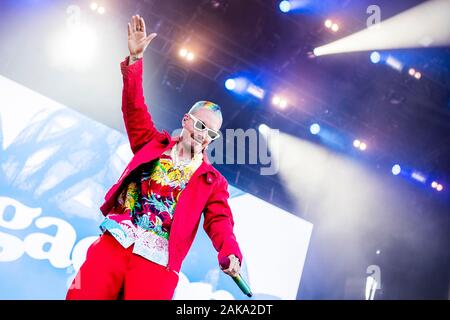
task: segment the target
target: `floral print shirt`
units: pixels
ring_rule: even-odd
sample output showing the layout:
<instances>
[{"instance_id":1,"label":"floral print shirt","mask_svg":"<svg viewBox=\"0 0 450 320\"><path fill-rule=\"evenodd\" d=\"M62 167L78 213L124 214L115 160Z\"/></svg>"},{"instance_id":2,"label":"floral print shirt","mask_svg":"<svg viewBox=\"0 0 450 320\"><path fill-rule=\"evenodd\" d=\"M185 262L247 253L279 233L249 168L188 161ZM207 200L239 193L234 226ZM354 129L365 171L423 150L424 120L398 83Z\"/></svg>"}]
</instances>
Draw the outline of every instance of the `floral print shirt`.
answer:
<instances>
[{"instance_id":1,"label":"floral print shirt","mask_svg":"<svg viewBox=\"0 0 450 320\"><path fill-rule=\"evenodd\" d=\"M147 259L164 266L168 264L168 244L171 225L176 205L182 191L186 186L191 176L200 165L202 161L202 154L198 155L188 162L175 164L171 156L163 154L160 158L144 165L126 186L117 198L116 204L100 225L102 232L109 231L125 249L134 244L133 252Z\"/></svg>"}]
</instances>

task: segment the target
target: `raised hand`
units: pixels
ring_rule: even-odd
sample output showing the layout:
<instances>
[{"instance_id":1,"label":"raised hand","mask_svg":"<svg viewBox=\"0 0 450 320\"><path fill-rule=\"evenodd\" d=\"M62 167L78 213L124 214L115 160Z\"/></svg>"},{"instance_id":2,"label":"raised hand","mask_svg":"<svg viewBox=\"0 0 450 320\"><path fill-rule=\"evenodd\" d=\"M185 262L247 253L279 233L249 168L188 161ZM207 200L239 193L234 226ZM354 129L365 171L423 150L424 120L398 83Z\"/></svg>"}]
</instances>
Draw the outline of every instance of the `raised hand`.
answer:
<instances>
[{"instance_id":1,"label":"raised hand","mask_svg":"<svg viewBox=\"0 0 450 320\"><path fill-rule=\"evenodd\" d=\"M145 50L150 43L152 39L156 37L157 33L152 33L147 36L146 33L146 28L144 19L138 15L134 15L132 18L131 23L128 23L128 46L130 53L130 55L135 56L142 57Z\"/></svg>"}]
</instances>

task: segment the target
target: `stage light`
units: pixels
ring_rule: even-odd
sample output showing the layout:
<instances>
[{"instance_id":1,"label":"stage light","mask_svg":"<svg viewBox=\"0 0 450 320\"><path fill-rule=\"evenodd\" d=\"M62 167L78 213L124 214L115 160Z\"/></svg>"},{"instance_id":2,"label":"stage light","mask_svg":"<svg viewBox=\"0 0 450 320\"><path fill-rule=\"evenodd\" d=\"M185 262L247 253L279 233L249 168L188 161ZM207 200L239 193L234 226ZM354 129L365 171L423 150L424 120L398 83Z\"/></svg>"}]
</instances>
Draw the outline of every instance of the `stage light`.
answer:
<instances>
[{"instance_id":1,"label":"stage light","mask_svg":"<svg viewBox=\"0 0 450 320\"><path fill-rule=\"evenodd\" d=\"M190 62L192 62L195 58L195 54L187 49L185 48L181 48L178 53L180 57L181 57Z\"/></svg>"},{"instance_id":2,"label":"stage light","mask_svg":"<svg viewBox=\"0 0 450 320\"><path fill-rule=\"evenodd\" d=\"M264 98L265 94L265 90L262 88L252 83L249 83L246 92L257 98L262 100Z\"/></svg>"},{"instance_id":3,"label":"stage light","mask_svg":"<svg viewBox=\"0 0 450 320\"><path fill-rule=\"evenodd\" d=\"M311 134L316 135L320 132L320 125L316 123L315 123L310 126L310 130Z\"/></svg>"},{"instance_id":4,"label":"stage light","mask_svg":"<svg viewBox=\"0 0 450 320\"><path fill-rule=\"evenodd\" d=\"M96 2L92 2L90 5L90 8L94 11L96 11L98 7L98 4Z\"/></svg>"},{"instance_id":5,"label":"stage light","mask_svg":"<svg viewBox=\"0 0 450 320\"><path fill-rule=\"evenodd\" d=\"M239 94L245 94L247 91L250 84L250 83L246 78L242 77L237 77L233 78L230 78L225 81L225 87L229 90Z\"/></svg>"},{"instance_id":6,"label":"stage light","mask_svg":"<svg viewBox=\"0 0 450 320\"><path fill-rule=\"evenodd\" d=\"M264 98L265 94L265 90L262 88L250 82L247 78L243 77L237 77L233 78L230 78L225 81L225 88L228 90L242 95L249 94L257 98L262 100Z\"/></svg>"},{"instance_id":7,"label":"stage light","mask_svg":"<svg viewBox=\"0 0 450 320\"><path fill-rule=\"evenodd\" d=\"M236 81L233 79L227 79L225 82L225 86L227 90L234 90L236 87Z\"/></svg>"},{"instance_id":8,"label":"stage light","mask_svg":"<svg viewBox=\"0 0 450 320\"><path fill-rule=\"evenodd\" d=\"M259 132L264 135L265 134L271 129L265 124L260 124L258 127Z\"/></svg>"},{"instance_id":9,"label":"stage light","mask_svg":"<svg viewBox=\"0 0 450 320\"><path fill-rule=\"evenodd\" d=\"M78 71L85 71L89 67L90 67L98 53L98 41L95 30L83 25L69 27L68 30L62 30L60 34L56 34L49 49L50 59L52 65L60 67L66 67Z\"/></svg>"},{"instance_id":10,"label":"stage light","mask_svg":"<svg viewBox=\"0 0 450 320\"><path fill-rule=\"evenodd\" d=\"M187 49L184 48L180 49L179 54L179 55L184 58L185 57L186 57L188 53Z\"/></svg>"},{"instance_id":11,"label":"stage light","mask_svg":"<svg viewBox=\"0 0 450 320\"><path fill-rule=\"evenodd\" d=\"M372 63L376 64L381 61L381 56L379 52L375 51L371 53L370 58Z\"/></svg>"},{"instance_id":12,"label":"stage light","mask_svg":"<svg viewBox=\"0 0 450 320\"><path fill-rule=\"evenodd\" d=\"M339 26L338 24L333 22L332 20L328 19L326 20L325 20L324 24L326 28L330 29L334 32L337 32L339 30Z\"/></svg>"},{"instance_id":13,"label":"stage light","mask_svg":"<svg viewBox=\"0 0 450 320\"><path fill-rule=\"evenodd\" d=\"M105 12L105 8L103 6L99 6L101 7L98 7L97 12L100 14L104 14Z\"/></svg>"},{"instance_id":14,"label":"stage light","mask_svg":"<svg viewBox=\"0 0 450 320\"><path fill-rule=\"evenodd\" d=\"M234 79L235 83L236 84L234 89L232 90L235 92L241 94L245 93L246 89L248 88L249 82L246 78L243 77L239 77Z\"/></svg>"},{"instance_id":15,"label":"stage light","mask_svg":"<svg viewBox=\"0 0 450 320\"><path fill-rule=\"evenodd\" d=\"M219 10L223 12L226 12L227 8L228 8L229 4L228 0L209 0L209 5L215 10Z\"/></svg>"},{"instance_id":16,"label":"stage light","mask_svg":"<svg viewBox=\"0 0 450 320\"><path fill-rule=\"evenodd\" d=\"M411 175L411 176L413 179L422 183L425 183L426 181L426 177L421 173L417 171L413 171Z\"/></svg>"},{"instance_id":17,"label":"stage light","mask_svg":"<svg viewBox=\"0 0 450 320\"><path fill-rule=\"evenodd\" d=\"M356 138L353 142L353 146L356 148L361 149L359 150L364 151L368 148L367 147L366 143L363 142L357 139Z\"/></svg>"},{"instance_id":18,"label":"stage light","mask_svg":"<svg viewBox=\"0 0 450 320\"><path fill-rule=\"evenodd\" d=\"M279 104L281 100L282 99L278 96L274 96L272 100L272 103L275 105L279 105Z\"/></svg>"},{"instance_id":19,"label":"stage light","mask_svg":"<svg viewBox=\"0 0 450 320\"><path fill-rule=\"evenodd\" d=\"M392 173L393 175L397 175L401 173L401 166L397 164L395 164L392 168Z\"/></svg>"},{"instance_id":20,"label":"stage light","mask_svg":"<svg viewBox=\"0 0 450 320\"><path fill-rule=\"evenodd\" d=\"M280 96L276 95L272 98L272 104L282 109L286 108L288 101L284 98Z\"/></svg>"},{"instance_id":21,"label":"stage light","mask_svg":"<svg viewBox=\"0 0 450 320\"><path fill-rule=\"evenodd\" d=\"M365 151L367 148L367 147L366 143L362 142L361 143L359 147L359 148L361 151Z\"/></svg>"},{"instance_id":22,"label":"stage light","mask_svg":"<svg viewBox=\"0 0 450 320\"><path fill-rule=\"evenodd\" d=\"M186 56L186 58L188 61L192 61L194 60L195 56L192 52L188 52Z\"/></svg>"},{"instance_id":23,"label":"stage light","mask_svg":"<svg viewBox=\"0 0 450 320\"><path fill-rule=\"evenodd\" d=\"M379 255L380 255L381 251L382 250L376 250L376 254Z\"/></svg>"},{"instance_id":24,"label":"stage light","mask_svg":"<svg viewBox=\"0 0 450 320\"><path fill-rule=\"evenodd\" d=\"M286 13L290 11L291 7L291 5L289 1L283 0L285 1L281 1L279 5L279 9L284 13Z\"/></svg>"},{"instance_id":25,"label":"stage light","mask_svg":"<svg viewBox=\"0 0 450 320\"><path fill-rule=\"evenodd\" d=\"M415 72L416 72L414 68L410 68L408 72L410 76L414 76Z\"/></svg>"},{"instance_id":26,"label":"stage light","mask_svg":"<svg viewBox=\"0 0 450 320\"><path fill-rule=\"evenodd\" d=\"M416 72L414 76L418 81L421 77L421 73L420 72Z\"/></svg>"},{"instance_id":27,"label":"stage light","mask_svg":"<svg viewBox=\"0 0 450 320\"><path fill-rule=\"evenodd\" d=\"M394 69L400 72L402 71L403 67L402 63L398 60L393 57L394 56L389 55L386 60L386 64L390 66Z\"/></svg>"},{"instance_id":28,"label":"stage light","mask_svg":"<svg viewBox=\"0 0 450 320\"><path fill-rule=\"evenodd\" d=\"M448 23L448 12L450 12L450 1L440 1L425 1L418 5L387 19L383 19L380 23L374 23L370 26L365 27L360 31L340 39L314 49L315 56L340 53L375 50L397 49L448 46L450 42ZM429 21L432 19L432 23L421 23L419 22ZM408 36L405 36L405 30L408 30Z\"/></svg>"},{"instance_id":29,"label":"stage light","mask_svg":"<svg viewBox=\"0 0 450 320\"><path fill-rule=\"evenodd\" d=\"M439 183L435 181L434 180L431 184L431 186L432 188L438 190L436 191L441 191L443 190L443 186Z\"/></svg>"}]
</instances>

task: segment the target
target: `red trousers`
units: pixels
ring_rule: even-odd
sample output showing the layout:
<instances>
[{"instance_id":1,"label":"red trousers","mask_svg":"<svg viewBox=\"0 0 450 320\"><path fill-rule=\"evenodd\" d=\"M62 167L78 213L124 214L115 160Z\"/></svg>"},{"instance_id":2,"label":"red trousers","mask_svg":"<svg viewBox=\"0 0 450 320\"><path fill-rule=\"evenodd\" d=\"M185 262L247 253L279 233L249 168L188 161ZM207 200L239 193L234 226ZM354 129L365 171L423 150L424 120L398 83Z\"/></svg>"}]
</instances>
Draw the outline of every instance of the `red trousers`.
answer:
<instances>
[{"instance_id":1,"label":"red trousers","mask_svg":"<svg viewBox=\"0 0 450 320\"><path fill-rule=\"evenodd\" d=\"M137 300L171 300L178 282L178 276L175 272L167 270L164 266L154 263L138 255L132 253L133 245L126 249L111 235L107 231L98 238L88 249L85 262L81 267L73 281L66 295L66 300L89 300L93 299L97 300L114 299Z\"/></svg>"}]
</instances>

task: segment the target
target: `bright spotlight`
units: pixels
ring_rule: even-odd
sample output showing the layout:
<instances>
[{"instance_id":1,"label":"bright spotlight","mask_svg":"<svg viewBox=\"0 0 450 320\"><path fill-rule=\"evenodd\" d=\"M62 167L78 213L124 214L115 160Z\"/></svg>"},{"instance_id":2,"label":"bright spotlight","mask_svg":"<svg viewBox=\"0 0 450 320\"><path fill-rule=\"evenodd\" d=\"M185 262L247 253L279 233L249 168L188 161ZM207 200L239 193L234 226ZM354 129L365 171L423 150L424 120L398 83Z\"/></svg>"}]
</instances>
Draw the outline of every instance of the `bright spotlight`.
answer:
<instances>
[{"instance_id":1,"label":"bright spotlight","mask_svg":"<svg viewBox=\"0 0 450 320\"><path fill-rule=\"evenodd\" d=\"M192 52L188 52L186 56L186 58L188 61L192 61L194 60L195 56Z\"/></svg>"},{"instance_id":2,"label":"bright spotlight","mask_svg":"<svg viewBox=\"0 0 450 320\"><path fill-rule=\"evenodd\" d=\"M287 100L279 96L274 96L272 99L272 104L281 108L282 109L283 109L287 106L288 102Z\"/></svg>"},{"instance_id":3,"label":"bright spotlight","mask_svg":"<svg viewBox=\"0 0 450 320\"><path fill-rule=\"evenodd\" d=\"M401 169L400 165L396 164L392 167L392 173L393 175L397 175L401 173Z\"/></svg>"},{"instance_id":4,"label":"bright spotlight","mask_svg":"<svg viewBox=\"0 0 450 320\"><path fill-rule=\"evenodd\" d=\"M257 98L262 100L264 98L265 94L265 90L262 88L252 83L249 83L246 92Z\"/></svg>"},{"instance_id":5,"label":"bright spotlight","mask_svg":"<svg viewBox=\"0 0 450 320\"><path fill-rule=\"evenodd\" d=\"M422 183L425 183L426 181L426 177L421 173L417 171L413 171L411 174L411 176L413 179Z\"/></svg>"},{"instance_id":6,"label":"bright spotlight","mask_svg":"<svg viewBox=\"0 0 450 320\"><path fill-rule=\"evenodd\" d=\"M227 90L234 90L236 87L236 81L233 79L227 79L225 82L225 86Z\"/></svg>"},{"instance_id":7,"label":"bright spotlight","mask_svg":"<svg viewBox=\"0 0 450 320\"><path fill-rule=\"evenodd\" d=\"M414 75L414 76L418 81L421 77L421 73L420 72L416 72Z\"/></svg>"},{"instance_id":8,"label":"bright spotlight","mask_svg":"<svg viewBox=\"0 0 450 320\"><path fill-rule=\"evenodd\" d=\"M359 147L360 150L363 151L367 149L367 145L363 142L362 142Z\"/></svg>"},{"instance_id":9,"label":"bright spotlight","mask_svg":"<svg viewBox=\"0 0 450 320\"><path fill-rule=\"evenodd\" d=\"M180 48L179 55L182 57L186 57L188 53L187 49L183 48L181 50Z\"/></svg>"},{"instance_id":10,"label":"bright spotlight","mask_svg":"<svg viewBox=\"0 0 450 320\"><path fill-rule=\"evenodd\" d=\"M382 250L377 249L379 250L376 250L376 254L379 255L380 255L381 251Z\"/></svg>"},{"instance_id":11,"label":"bright spotlight","mask_svg":"<svg viewBox=\"0 0 450 320\"><path fill-rule=\"evenodd\" d=\"M258 128L259 132L262 134L266 134L269 130L270 128L265 124L260 124Z\"/></svg>"},{"instance_id":12,"label":"bright spotlight","mask_svg":"<svg viewBox=\"0 0 450 320\"><path fill-rule=\"evenodd\" d=\"M98 52L97 45L98 40L96 36L95 31L85 26L75 26L63 31L59 34L55 35L52 46L49 50L51 62L54 66L61 66L70 68L77 71L84 71L92 64L97 52Z\"/></svg>"},{"instance_id":13,"label":"bright spotlight","mask_svg":"<svg viewBox=\"0 0 450 320\"><path fill-rule=\"evenodd\" d=\"M90 8L94 11L97 10L98 6L99 5L95 2L93 2L90 4Z\"/></svg>"},{"instance_id":14,"label":"bright spotlight","mask_svg":"<svg viewBox=\"0 0 450 320\"><path fill-rule=\"evenodd\" d=\"M414 68L410 68L408 72L410 76L414 76L416 72Z\"/></svg>"},{"instance_id":15,"label":"bright spotlight","mask_svg":"<svg viewBox=\"0 0 450 320\"><path fill-rule=\"evenodd\" d=\"M248 90L250 83L246 78L242 77L237 77L233 78L230 78L225 81L225 87L229 90L239 94L242 94L249 93Z\"/></svg>"},{"instance_id":16,"label":"bright spotlight","mask_svg":"<svg viewBox=\"0 0 450 320\"><path fill-rule=\"evenodd\" d=\"M327 19L324 23L325 27L330 28L331 28L333 23L332 22L330 19Z\"/></svg>"},{"instance_id":17,"label":"bright spotlight","mask_svg":"<svg viewBox=\"0 0 450 320\"><path fill-rule=\"evenodd\" d=\"M184 58L185 59L190 62L192 62L194 60L195 56L196 55L192 52L185 48L181 48L178 53L180 57Z\"/></svg>"},{"instance_id":18,"label":"bright spotlight","mask_svg":"<svg viewBox=\"0 0 450 320\"><path fill-rule=\"evenodd\" d=\"M432 188L438 190L436 191L441 191L443 190L443 186L439 183L435 181L434 180L431 184L431 186Z\"/></svg>"},{"instance_id":19,"label":"bright spotlight","mask_svg":"<svg viewBox=\"0 0 450 320\"><path fill-rule=\"evenodd\" d=\"M397 59L390 55L389 55L386 60L386 64L388 65L394 69L400 72L403 70L403 64Z\"/></svg>"},{"instance_id":20,"label":"bright spotlight","mask_svg":"<svg viewBox=\"0 0 450 320\"><path fill-rule=\"evenodd\" d=\"M359 148L361 144L361 142L360 141L356 139L356 140L353 141L353 145L355 148Z\"/></svg>"},{"instance_id":21,"label":"bright spotlight","mask_svg":"<svg viewBox=\"0 0 450 320\"><path fill-rule=\"evenodd\" d=\"M320 132L320 125L316 123L315 123L310 126L310 130L311 134L316 135Z\"/></svg>"},{"instance_id":22,"label":"bright spotlight","mask_svg":"<svg viewBox=\"0 0 450 320\"><path fill-rule=\"evenodd\" d=\"M99 6L101 7L98 7L97 12L100 14L104 14L105 12L105 8L103 6Z\"/></svg>"},{"instance_id":23,"label":"bright spotlight","mask_svg":"<svg viewBox=\"0 0 450 320\"><path fill-rule=\"evenodd\" d=\"M337 32L339 30L339 26L335 23L331 26L331 30L335 32Z\"/></svg>"},{"instance_id":24,"label":"bright spotlight","mask_svg":"<svg viewBox=\"0 0 450 320\"><path fill-rule=\"evenodd\" d=\"M373 52L372 52L370 56L371 62L375 64L379 62L380 62L381 58L381 56L379 52L375 51Z\"/></svg>"},{"instance_id":25,"label":"bright spotlight","mask_svg":"<svg viewBox=\"0 0 450 320\"><path fill-rule=\"evenodd\" d=\"M275 105L279 105L281 100L282 99L278 96L274 96L272 100L272 103Z\"/></svg>"},{"instance_id":26,"label":"bright spotlight","mask_svg":"<svg viewBox=\"0 0 450 320\"><path fill-rule=\"evenodd\" d=\"M422 3L405 11L401 12L396 15L350 35L319 47L315 51L316 56L330 54L361 51L411 48L448 46L450 43L450 29L448 26L448 12L450 12L450 1L430 0ZM433 23L417 23L421 21L430 21L431 18ZM405 36L405 30L408 30L408 36Z\"/></svg>"},{"instance_id":27,"label":"bright spotlight","mask_svg":"<svg viewBox=\"0 0 450 320\"><path fill-rule=\"evenodd\" d=\"M283 0L285 1L281 1L279 5L279 9L284 13L286 13L290 11L291 7L291 5L289 1Z\"/></svg>"}]
</instances>

